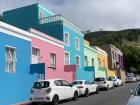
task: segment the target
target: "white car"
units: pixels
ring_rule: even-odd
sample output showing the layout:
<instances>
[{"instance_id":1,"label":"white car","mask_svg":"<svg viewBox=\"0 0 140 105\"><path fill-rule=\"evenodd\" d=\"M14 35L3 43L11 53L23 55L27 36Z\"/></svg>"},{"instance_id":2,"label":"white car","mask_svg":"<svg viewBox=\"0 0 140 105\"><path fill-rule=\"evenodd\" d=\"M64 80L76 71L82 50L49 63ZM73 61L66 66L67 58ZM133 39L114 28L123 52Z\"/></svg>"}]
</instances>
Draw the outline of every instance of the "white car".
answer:
<instances>
[{"instance_id":1,"label":"white car","mask_svg":"<svg viewBox=\"0 0 140 105\"><path fill-rule=\"evenodd\" d=\"M131 92L132 94L130 98L128 103L126 104L129 105L140 105L140 82L134 91L132 89Z\"/></svg>"},{"instance_id":2,"label":"white car","mask_svg":"<svg viewBox=\"0 0 140 105\"><path fill-rule=\"evenodd\" d=\"M114 86L118 87L119 86L123 85L123 81L115 76L110 77L112 78Z\"/></svg>"},{"instance_id":3,"label":"white car","mask_svg":"<svg viewBox=\"0 0 140 105\"><path fill-rule=\"evenodd\" d=\"M36 103L41 102L49 102L53 104L54 105L58 105L59 101L62 100L68 99L71 98L74 100L77 100L79 95L79 92L76 86L74 86L67 81L66 80L58 79L54 79L50 80L43 80L35 82L33 88L31 90L31 95L30 100L32 104L36 105Z\"/></svg>"},{"instance_id":4,"label":"white car","mask_svg":"<svg viewBox=\"0 0 140 105\"><path fill-rule=\"evenodd\" d=\"M134 82L138 80L134 77L132 76L127 76L125 79L126 82Z\"/></svg>"},{"instance_id":5,"label":"white car","mask_svg":"<svg viewBox=\"0 0 140 105\"><path fill-rule=\"evenodd\" d=\"M114 87L113 81L111 77L97 77L99 78L95 78L95 82L101 90L101 88L105 88L107 90L111 88L115 88Z\"/></svg>"},{"instance_id":6,"label":"white car","mask_svg":"<svg viewBox=\"0 0 140 105\"><path fill-rule=\"evenodd\" d=\"M76 86L79 90L79 94L82 95L86 96L86 97L90 95L88 94L95 93L97 94L98 92L98 85L97 85L93 83L88 82L90 81L82 80L77 80L72 83L72 84Z\"/></svg>"}]
</instances>

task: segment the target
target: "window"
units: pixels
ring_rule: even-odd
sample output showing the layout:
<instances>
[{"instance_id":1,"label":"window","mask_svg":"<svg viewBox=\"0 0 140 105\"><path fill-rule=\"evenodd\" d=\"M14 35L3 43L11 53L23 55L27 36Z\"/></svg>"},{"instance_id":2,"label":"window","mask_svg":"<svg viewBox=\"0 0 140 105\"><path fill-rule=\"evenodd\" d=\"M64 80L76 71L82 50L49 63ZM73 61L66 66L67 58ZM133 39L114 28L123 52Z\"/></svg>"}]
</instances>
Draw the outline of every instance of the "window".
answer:
<instances>
[{"instance_id":1,"label":"window","mask_svg":"<svg viewBox=\"0 0 140 105\"><path fill-rule=\"evenodd\" d=\"M88 81L85 81L86 86L87 85L88 85L92 84Z\"/></svg>"},{"instance_id":2,"label":"window","mask_svg":"<svg viewBox=\"0 0 140 105\"><path fill-rule=\"evenodd\" d=\"M75 38L75 48L76 50L80 50L80 46L79 39L77 38Z\"/></svg>"},{"instance_id":3,"label":"window","mask_svg":"<svg viewBox=\"0 0 140 105\"><path fill-rule=\"evenodd\" d=\"M56 69L56 54L52 53L50 55L50 66L54 69Z\"/></svg>"},{"instance_id":4,"label":"window","mask_svg":"<svg viewBox=\"0 0 140 105\"><path fill-rule=\"evenodd\" d=\"M69 46L69 35L70 34L66 33L64 35L64 41L65 45Z\"/></svg>"},{"instance_id":5,"label":"window","mask_svg":"<svg viewBox=\"0 0 140 105\"><path fill-rule=\"evenodd\" d=\"M64 80L62 80L62 85L65 86L70 86L72 85L68 82Z\"/></svg>"},{"instance_id":6,"label":"window","mask_svg":"<svg viewBox=\"0 0 140 105\"><path fill-rule=\"evenodd\" d=\"M5 59L6 63L5 66L6 64L5 68L5 71L8 72L16 72L16 60L17 62L16 53L16 49L15 48L7 47L6 48L6 55L5 53L6 58L5 56L6 60Z\"/></svg>"},{"instance_id":7,"label":"window","mask_svg":"<svg viewBox=\"0 0 140 105\"><path fill-rule=\"evenodd\" d=\"M94 65L94 58L91 59L92 65L93 67Z\"/></svg>"},{"instance_id":8,"label":"window","mask_svg":"<svg viewBox=\"0 0 140 105\"><path fill-rule=\"evenodd\" d=\"M101 62L99 57L98 59L98 63L100 67L101 66Z\"/></svg>"},{"instance_id":9,"label":"window","mask_svg":"<svg viewBox=\"0 0 140 105\"><path fill-rule=\"evenodd\" d=\"M114 51L112 51L112 54L114 60Z\"/></svg>"},{"instance_id":10,"label":"window","mask_svg":"<svg viewBox=\"0 0 140 105\"><path fill-rule=\"evenodd\" d=\"M37 77L37 81L44 80L45 79L44 74L38 74Z\"/></svg>"},{"instance_id":11,"label":"window","mask_svg":"<svg viewBox=\"0 0 140 105\"><path fill-rule=\"evenodd\" d=\"M67 52L65 52L65 56L64 61L65 61L65 65L69 65L70 63L70 54Z\"/></svg>"},{"instance_id":12,"label":"window","mask_svg":"<svg viewBox=\"0 0 140 105\"><path fill-rule=\"evenodd\" d=\"M39 63L40 50L36 48L32 48L32 64L36 64Z\"/></svg>"},{"instance_id":13,"label":"window","mask_svg":"<svg viewBox=\"0 0 140 105\"><path fill-rule=\"evenodd\" d=\"M105 60L103 60L103 67L105 67Z\"/></svg>"},{"instance_id":14,"label":"window","mask_svg":"<svg viewBox=\"0 0 140 105\"><path fill-rule=\"evenodd\" d=\"M80 68L80 57L78 56L76 56L76 64L77 68Z\"/></svg>"},{"instance_id":15,"label":"window","mask_svg":"<svg viewBox=\"0 0 140 105\"><path fill-rule=\"evenodd\" d=\"M56 80L55 82L54 80L54 85L58 86L62 86L62 81L60 80Z\"/></svg>"},{"instance_id":16,"label":"window","mask_svg":"<svg viewBox=\"0 0 140 105\"><path fill-rule=\"evenodd\" d=\"M85 66L88 66L88 58L89 57L85 56Z\"/></svg>"}]
</instances>

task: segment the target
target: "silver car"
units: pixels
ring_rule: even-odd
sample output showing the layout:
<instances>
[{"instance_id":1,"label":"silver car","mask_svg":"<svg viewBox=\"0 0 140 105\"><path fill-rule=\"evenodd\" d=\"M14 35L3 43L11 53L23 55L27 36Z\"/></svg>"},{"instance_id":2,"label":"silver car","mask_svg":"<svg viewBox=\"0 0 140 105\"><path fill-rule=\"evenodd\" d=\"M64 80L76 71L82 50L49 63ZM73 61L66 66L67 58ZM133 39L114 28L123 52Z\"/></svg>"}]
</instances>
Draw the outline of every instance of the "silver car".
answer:
<instances>
[{"instance_id":1,"label":"silver car","mask_svg":"<svg viewBox=\"0 0 140 105\"><path fill-rule=\"evenodd\" d=\"M140 105L140 82L134 91L132 89L131 92L132 94L127 105Z\"/></svg>"}]
</instances>

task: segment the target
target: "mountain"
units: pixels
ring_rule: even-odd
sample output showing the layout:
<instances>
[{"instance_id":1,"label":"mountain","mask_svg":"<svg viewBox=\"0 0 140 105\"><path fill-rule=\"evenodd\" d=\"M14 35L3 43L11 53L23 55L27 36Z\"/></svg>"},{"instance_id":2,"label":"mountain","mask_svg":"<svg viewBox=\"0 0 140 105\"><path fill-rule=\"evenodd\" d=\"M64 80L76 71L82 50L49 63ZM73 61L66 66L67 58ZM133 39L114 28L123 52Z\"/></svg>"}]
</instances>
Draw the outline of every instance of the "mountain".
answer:
<instances>
[{"instance_id":1,"label":"mountain","mask_svg":"<svg viewBox=\"0 0 140 105\"><path fill-rule=\"evenodd\" d=\"M103 31L89 32L85 33L85 39L89 41L91 45L91 46L98 45L96 46L101 46L107 44L112 44L119 48L123 53L124 55L124 66L126 71L131 72L140 73L140 29L125 29L127 30L113 31Z\"/></svg>"}]
</instances>

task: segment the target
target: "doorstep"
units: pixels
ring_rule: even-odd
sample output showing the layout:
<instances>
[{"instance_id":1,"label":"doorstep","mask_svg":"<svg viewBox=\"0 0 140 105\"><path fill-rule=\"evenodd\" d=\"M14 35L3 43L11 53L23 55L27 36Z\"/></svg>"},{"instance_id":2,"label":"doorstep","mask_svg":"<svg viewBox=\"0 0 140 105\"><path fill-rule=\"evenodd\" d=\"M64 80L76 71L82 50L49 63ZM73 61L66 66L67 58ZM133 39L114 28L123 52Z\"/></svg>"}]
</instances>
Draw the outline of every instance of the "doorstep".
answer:
<instances>
[{"instance_id":1,"label":"doorstep","mask_svg":"<svg viewBox=\"0 0 140 105\"><path fill-rule=\"evenodd\" d=\"M28 105L32 104L28 101L27 101L25 102L24 102L13 104L11 105Z\"/></svg>"}]
</instances>

